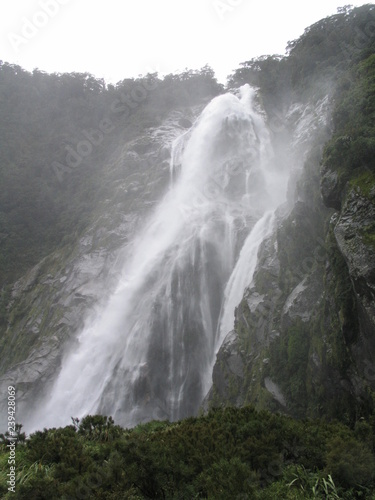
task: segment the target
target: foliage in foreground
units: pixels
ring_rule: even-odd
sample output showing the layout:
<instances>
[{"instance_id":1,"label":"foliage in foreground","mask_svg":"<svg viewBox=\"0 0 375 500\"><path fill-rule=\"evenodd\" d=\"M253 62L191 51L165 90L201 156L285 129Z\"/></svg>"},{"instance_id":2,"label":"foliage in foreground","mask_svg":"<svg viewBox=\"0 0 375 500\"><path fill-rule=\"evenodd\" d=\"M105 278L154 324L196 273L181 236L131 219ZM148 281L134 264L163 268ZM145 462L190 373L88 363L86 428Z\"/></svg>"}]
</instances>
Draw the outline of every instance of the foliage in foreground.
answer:
<instances>
[{"instance_id":1,"label":"foliage in foreground","mask_svg":"<svg viewBox=\"0 0 375 500\"><path fill-rule=\"evenodd\" d=\"M34 499L71 499L75 498L112 499L246 499L308 499L313 498L330 499L375 498L375 439L375 422L359 421L353 430L339 423L326 423L322 421L300 421L266 412L258 412L250 406L241 409L229 408L211 411L208 415L172 423L155 421L140 425L130 430L116 426L111 418L100 416L87 416L80 422L75 418L71 426L40 431L33 434L23 443L18 444L16 451L16 493L7 493L6 477L8 453L6 449L6 437L2 436L0 490L1 498Z\"/></svg>"}]
</instances>

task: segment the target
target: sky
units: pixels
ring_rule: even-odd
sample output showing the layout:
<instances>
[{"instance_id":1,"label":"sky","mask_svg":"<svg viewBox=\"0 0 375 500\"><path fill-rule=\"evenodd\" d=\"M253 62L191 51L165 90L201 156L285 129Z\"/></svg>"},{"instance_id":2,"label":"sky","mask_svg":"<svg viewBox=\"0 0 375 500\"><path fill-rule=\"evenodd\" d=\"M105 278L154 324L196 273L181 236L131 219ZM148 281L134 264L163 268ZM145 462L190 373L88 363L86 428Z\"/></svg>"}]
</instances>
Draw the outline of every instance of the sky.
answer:
<instances>
[{"instance_id":1,"label":"sky","mask_svg":"<svg viewBox=\"0 0 375 500\"><path fill-rule=\"evenodd\" d=\"M34 68L48 72L88 72L111 83L115 83L125 78L157 72L161 75L180 72L186 69L199 69L207 64L213 68L219 81L225 83L226 77L244 61L266 54L284 54L287 41L297 39L308 26L329 15L335 14L338 7L346 4L337 0L316 0L306 3L294 0L272 1L256 0L110 0L0 0L0 60L19 65L31 72ZM354 6L363 5L370 2L355 2Z\"/></svg>"}]
</instances>

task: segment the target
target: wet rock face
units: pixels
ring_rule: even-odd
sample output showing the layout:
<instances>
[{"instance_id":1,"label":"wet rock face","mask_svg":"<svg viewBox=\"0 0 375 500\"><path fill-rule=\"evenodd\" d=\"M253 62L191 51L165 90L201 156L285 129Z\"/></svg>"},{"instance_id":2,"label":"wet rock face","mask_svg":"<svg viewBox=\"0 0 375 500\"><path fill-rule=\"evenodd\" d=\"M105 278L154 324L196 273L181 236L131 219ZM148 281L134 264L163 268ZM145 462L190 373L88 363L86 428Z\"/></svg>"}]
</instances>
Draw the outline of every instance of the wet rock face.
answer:
<instances>
[{"instance_id":1,"label":"wet rock face","mask_svg":"<svg viewBox=\"0 0 375 500\"><path fill-rule=\"evenodd\" d=\"M313 212L306 212L298 202L287 216L280 217L277 232L264 242L258 253L258 263L252 285L245 292L244 297L236 312L235 328L218 353L213 375L213 386L205 403L206 407L238 402L251 403L259 408L285 412L298 417L326 415L339 419L339 413L348 405L360 412L366 397L366 384L370 381L372 361L365 353L366 348L374 352L369 340L354 341L346 318L347 296L343 303L341 297L344 285L336 283L338 268L330 264L330 256L318 231L315 235L312 229L320 226L324 228L324 218ZM243 368L234 376L232 356L236 359L239 350ZM342 283L347 286L349 279ZM367 370L368 378L363 374Z\"/></svg>"},{"instance_id":2,"label":"wet rock face","mask_svg":"<svg viewBox=\"0 0 375 500\"><path fill-rule=\"evenodd\" d=\"M307 323L310 321L314 311L312 306L318 303L322 297L321 281L318 276L313 275L311 276L306 276L292 291L286 300L283 307L281 315L281 325L284 330L291 326L296 319L300 319L302 322Z\"/></svg>"},{"instance_id":3,"label":"wet rock face","mask_svg":"<svg viewBox=\"0 0 375 500\"><path fill-rule=\"evenodd\" d=\"M320 186L312 184L303 166L311 136L324 124L323 114L327 104L325 100L316 107L297 104L287 114L287 124L292 130L291 157L302 184L314 194L306 204L296 179L291 182L295 197L277 211L277 229L260 247L253 280L244 291L243 299L235 311L235 327L226 337L218 353L212 376L213 385L203 404L203 408L228 404L240 406L249 402L259 407L303 416L338 415L351 407L359 414L369 386L375 389L375 250L373 237L375 216L374 192L351 188L344 192L336 173L325 167L321 173ZM49 387L60 367L65 353L74 348L77 333L95 312L95 305L114 288L129 242L146 216L166 190L169 180L170 145L173 139L192 124L198 110L175 112L158 127L152 127L134 141L121 143L111 154L104 172L111 196L104 200L93 218L93 224L78 240L75 246L65 247L45 259L14 285L9 306L10 322L2 340L0 370L0 392L4 394L9 385L16 386L20 420ZM147 367L140 375L136 401L160 400L160 408L153 418L168 418L162 406L165 395L158 392L158 379L151 379ZM353 312L358 329L353 332L347 322L348 310L354 303ZM153 349L150 364L163 365L163 358ZM242 189L243 179L238 178L230 188L235 193ZM328 222L332 214L319 199L321 194L325 205L337 211L330 226ZM345 303L341 299L343 287L339 282L344 273ZM4 401L0 401L1 422L4 412ZM341 268L334 261L340 258L344 264ZM304 349L298 350L301 340L306 342ZM335 249L329 253L328 245L333 245ZM330 231L334 242L328 243ZM251 183L258 188L257 178ZM188 408L187 414L197 410ZM314 168L320 170L318 161Z\"/></svg>"},{"instance_id":4,"label":"wet rock face","mask_svg":"<svg viewBox=\"0 0 375 500\"><path fill-rule=\"evenodd\" d=\"M364 177L368 180L363 190L356 186L364 182L361 178L343 185L337 173L324 166L320 171L320 157L309 165L306 150L302 159L305 163L302 169L294 168L300 178L290 184L295 190L293 203L279 208L277 227L274 234L259 248L257 266L251 286L245 290L243 299L235 313L235 329L230 336L232 340L219 350L214 370L213 385L205 403L206 407L241 401L263 408L285 412L297 416L326 416L353 419L359 414L372 411L371 392L375 387L375 189L367 172ZM292 106L288 122L293 128L291 116L295 118L295 147L306 146L305 122L312 129L300 106ZM237 353L239 345L244 366L236 386L239 392L229 394L232 371L230 364L231 352ZM332 215L332 208L337 212Z\"/></svg>"},{"instance_id":5,"label":"wet rock face","mask_svg":"<svg viewBox=\"0 0 375 500\"><path fill-rule=\"evenodd\" d=\"M311 322L314 314L314 307L321 300L322 290L321 276L310 275L311 265L304 268L301 264L301 259L311 259L316 247L316 235L314 236L314 216L301 201L290 210L285 207L279 211L277 228L272 236L264 241L259 250L257 267L254 274L252 286L245 290L243 300L236 311L235 330L231 334L219 351L213 375L213 388L207 399L213 407L220 401L227 401L227 395L232 391L230 402L241 401L254 404L259 407L283 412L288 411L290 405L289 396L278 373L271 373L275 360L273 353L273 346L286 343L290 331L294 331L297 325ZM234 385L231 362L232 348L235 355L239 345L244 366ZM239 394L233 393L233 387L239 387ZM307 231L309 236L302 239Z\"/></svg>"},{"instance_id":6,"label":"wet rock face","mask_svg":"<svg viewBox=\"0 0 375 500\"><path fill-rule=\"evenodd\" d=\"M178 121L178 125L183 128L187 129L191 128L193 124L192 123L190 120L184 117L183 117Z\"/></svg>"},{"instance_id":7,"label":"wet rock face","mask_svg":"<svg viewBox=\"0 0 375 500\"><path fill-rule=\"evenodd\" d=\"M276 384L268 377L266 377L264 381L265 386L267 390L271 393L274 398L282 407L286 407L287 404L285 399L280 389L277 384Z\"/></svg>"},{"instance_id":8,"label":"wet rock face","mask_svg":"<svg viewBox=\"0 0 375 500\"><path fill-rule=\"evenodd\" d=\"M321 192L324 204L328 207L333 208L336 210L341 210L341 190L339 184L339 180L337 172L331 170L327 167L323 167L322 171L321 180Z\"/></svg>"},{"instance_id":9,"label":"wet rock face","mask_svg":"<svg viewBox=\"0 0 375 500\"><path fill-rule=\"evenodd\" d=\"M366 242L366 234L369 230L373 230L375 218L375 195L373 200L365 197L358 191L354 189L348 195L335 227L335 234L338 245L347 262L350 274L355 284L361 280L365 280L369 289L368 292L370 298L374 299L375 273L375 260L374 247Z\"/></svg>"},{"instance_id":10,"label":"wet rock face","mask_svg":"<svg viewBox=\"0 0 375 500\"><path fill-rule=\"evenodd\" d=\"M46 393L59 370L65 353L75 348L76 336L90 318L95 316L96 308L109 294L118 281L118 277L126 252L127 244L133 237L143 220L169 187L169 163L171 142L187 124L188 118L184 122L185 111L174 111L160 126L146 129L143 135L131 141L120 143L108 156L106 164L101 166L103 173L103 183L107 183L110 196L99 203L91 225L73 245L63 247L43 260L13 285L9 306L9 324L1 339L0 378L0 390L3 395L10 384L17 388L18 419L21 423L33 408L34 402ZM3 399L0 403L0 422L5 421L6 410ZM198 108L185 112L192 120Z\"/></svg>"},{"instance_id":11,"label":"wet rock face","mask_svg":"<svg viewBox=\"0 0 375 500\"><path fill-rule=\"evenodd\" d=\"M366 197L358 189L352 189L347 196L344 204L335 226L334 232L339 250L343 256L347 265L357 303L360 337L352 349L355 355L360 370L371 385L375 387L375 381L367 367L375 365L375 249L369 237L373 232L375 217L375 196Z\"/></svg>"},{"instance_id":12,"label":"wet rock face","mask_svg":"<svg viewBox=\"0 0 375 500\"><path fill-rule=\"evenodd\" d=\"M31 352L27 360L18 364L14 367L6 372L0 379L0 390L2 394L6 394L8 386L13 386L16 388L17 406L17 417L20 423L23 423L23 418L31 411L36 408L36 403L43 394L43 389L47 391L50 382L53 378L61 362L63 349L62 342L55 336L48 341L44 341L39 349ZM0 405L1 416L6 413L6 409L4 405Z\"/></svg>"},{"instance_id":13,"label":"wet rock face","mask_svg":"<svg viewBox=\"0 0 375 500\"><path fill-rule=\"evenodd\" d=\"M246 362L243 350L240 345L236 332L233 331L228 333L223 343L217 356L217 361L214 367L212 376L213 380L213 387L210 392L206 397L202 405L207 410L210 406L212 401L218 401L237 406L243 405L244 401L244 396L241 389L243 385L245 372L245 366Z\"/></svg>"}]
</instances>

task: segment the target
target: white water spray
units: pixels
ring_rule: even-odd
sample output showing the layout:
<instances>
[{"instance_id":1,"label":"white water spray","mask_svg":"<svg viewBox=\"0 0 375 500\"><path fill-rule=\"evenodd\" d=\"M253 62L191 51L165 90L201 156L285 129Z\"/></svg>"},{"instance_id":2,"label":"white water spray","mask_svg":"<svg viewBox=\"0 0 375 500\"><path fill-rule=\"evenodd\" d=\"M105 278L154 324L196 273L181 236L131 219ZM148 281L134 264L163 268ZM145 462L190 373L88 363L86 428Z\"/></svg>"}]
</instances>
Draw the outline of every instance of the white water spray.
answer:
<instances>
[{"instance_id":1,"label":"white water spray","mask_svg":"<svg viewBox=\"0 0 375 500\"><path fill-rule=\"evenodd\" d=\"M234 326L234 310L242 300L245 288L251 285L257 262L257 256L260 245L267 237L271 235L273 230L275 217L273 210L265 213L261 219L256 224L249 235L244 244L237 262L225 289L223 311L220 323L220 330L217 342L217 349L219 348L226 334L232 330Z\"/></svg>"},{"instance_id":2,"label":"white water spray","mask_svg":"<svg viewBox=\"0 0 375 500\"><path fill-rule=\"evenodd\" d=\"M112 415L117 423L127 426L155 418L175 420L196 413L210 385L209 377L220 340L233 326L234 309L240 301L245 287L250 284L255 267L259 245L272 229L273 214L265 210L274 209L279 201L269 181L272 167L270 138L262 116L254 109L254 91L245 85L238 96L227 94L212 99L190 132L177 140L173 148L171 168L171 188L133 244L131 253L125 263L117 288L98 317L81 332L77 349L64 362L48 401L39 406L44 409L30 421L29 427L67 425L72 417L81 417L86 414L101 413Z\"/></svg>"}]
</instances>

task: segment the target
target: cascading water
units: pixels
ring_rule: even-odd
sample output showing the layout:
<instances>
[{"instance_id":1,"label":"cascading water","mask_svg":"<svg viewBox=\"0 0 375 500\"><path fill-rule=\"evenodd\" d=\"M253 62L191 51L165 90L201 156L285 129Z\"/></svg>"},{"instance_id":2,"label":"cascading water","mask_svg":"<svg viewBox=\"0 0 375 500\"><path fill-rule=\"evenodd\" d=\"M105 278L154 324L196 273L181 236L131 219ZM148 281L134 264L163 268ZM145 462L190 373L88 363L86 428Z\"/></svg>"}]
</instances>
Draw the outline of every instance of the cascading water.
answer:
<instances>
[{"instance_id":1,"label":"cascading water","mask_svg":"<svg viewBox=\"0 0 375 500\"><path fill-rule=\"evenodd\" d=\"M256 224L246 240L244 244L235 267L227 284L224 295L223 314L222 312L217 341L217 351L220 346L226 334L232 330L234 325L234 311L242 299L245 288L250 286L257 263L257 254L261 243L272 233L275 217L273 211L267 211L263 216Z\"/></svg>"},{"instance_id":2,"label":"cascading water","mask_svg":"<svg viewBox=\"0 0 375 500\"><path fill-rule=\"evenodd\" d=\"M238 96L227 94L215 98L205 109L191 130L176 141L173 147L170 190L134 242L125 263L117 288L98 317L80 333L78 347L64 362L48 401L40 406L43 410L31 420L31 427L67 425L72 417L96 413L112 415L117 423L127 426L155 418L175 420L196 413L211 384L211 373L220 340L233 326L234 308L238 303L254 272L259 244L272 228L272 214L266 211L274 208L279 202L270 190L271 149L269 135L262 116L255 110L253 89L244 85Z\"/></svg>"}]
</instances>

